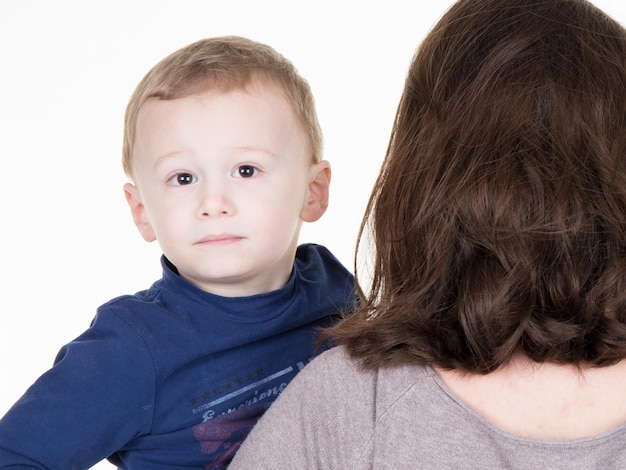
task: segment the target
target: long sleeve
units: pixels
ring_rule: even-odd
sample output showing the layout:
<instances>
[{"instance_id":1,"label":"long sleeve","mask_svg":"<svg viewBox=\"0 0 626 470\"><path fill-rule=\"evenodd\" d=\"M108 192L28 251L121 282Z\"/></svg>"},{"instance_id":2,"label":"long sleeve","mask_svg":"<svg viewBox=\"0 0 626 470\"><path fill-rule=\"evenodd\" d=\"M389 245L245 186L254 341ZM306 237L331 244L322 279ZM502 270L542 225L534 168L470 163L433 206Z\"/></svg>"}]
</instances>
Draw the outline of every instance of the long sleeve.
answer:
<instances>
[{"instance_id":1,"label":"long sleeve","mask_svg":"<svg viewBox=\"0 0 626 470\"><path fill-rule=\"evenodd\" d=\"M115 315L103 315L96 318L91 328L78 338L61 349L53 367L33 384L0 421L0 468L44 468L61 470L87 468L111 454L136 434L148 431L152 417L155 379L152 361L140 336Z\"/></svg>"}]
</instances>

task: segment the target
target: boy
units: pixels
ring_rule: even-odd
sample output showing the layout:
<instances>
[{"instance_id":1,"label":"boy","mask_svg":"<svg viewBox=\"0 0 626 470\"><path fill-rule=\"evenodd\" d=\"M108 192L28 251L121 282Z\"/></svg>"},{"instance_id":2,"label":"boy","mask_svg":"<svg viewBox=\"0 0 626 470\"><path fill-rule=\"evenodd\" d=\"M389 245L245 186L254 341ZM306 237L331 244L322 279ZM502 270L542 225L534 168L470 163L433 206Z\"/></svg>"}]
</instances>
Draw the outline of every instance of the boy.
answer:
<instances>
[{"instance_id":1,"label":"boy","mask_svg":"<svg viewBox=\"0 0 626 470\"><path fill-rule=\"evenodd\" d=\"M148 290L115 299L100 307L90 329L61 350L52 369L42 376L0 421L0 467L18 465L40 468L87 468L104 458L123 469L224 468L254 423L313 354L315 328L327 325L354 305L353 277L325 248L315 245L296 246L301 224L319 219L327 209L330 167L321 157L321 135L310 90L293 65L269 47L237 36L200 40L176 52L157 64L138 85L126 110L122 165L132 182L123 187L135 223L146 242L158 241L163 251L163 277Z\"/></svg>"}]
</instances>

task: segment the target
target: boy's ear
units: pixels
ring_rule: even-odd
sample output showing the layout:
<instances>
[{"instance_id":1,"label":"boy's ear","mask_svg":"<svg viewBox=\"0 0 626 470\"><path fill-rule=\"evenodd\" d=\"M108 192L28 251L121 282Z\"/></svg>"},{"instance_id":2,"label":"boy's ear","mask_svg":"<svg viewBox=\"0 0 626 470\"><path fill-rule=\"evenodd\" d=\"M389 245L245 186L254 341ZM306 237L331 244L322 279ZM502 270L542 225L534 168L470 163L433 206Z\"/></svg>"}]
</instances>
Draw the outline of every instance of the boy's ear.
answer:
<instances>
[{"instance_id":1,"label":"boy's ear","mask_svg":"<svg viewBox=\"0 0 626 470\"><path fill-rule=\"evenodd\" d=\"M329 188L331 177L331 171L329 162L323 160L311 166L310 173L307 199L301 213L301 219L306 222L313 222L318 220L325 212L328 206L329 196Z\"/></svg>"},{"instance_id":2,"label":"boy's ear","mask_svg":"<svg viewBox=\"0 0 626 470\"><path fill-rule=\"evenodd\" d=\"M125 197L130 207L133 220L144 240L148 242L152 242L156 240L156 235L149 222L138 189L132 183L126 183L124 186Z\"/></svg>"}]
</instances>

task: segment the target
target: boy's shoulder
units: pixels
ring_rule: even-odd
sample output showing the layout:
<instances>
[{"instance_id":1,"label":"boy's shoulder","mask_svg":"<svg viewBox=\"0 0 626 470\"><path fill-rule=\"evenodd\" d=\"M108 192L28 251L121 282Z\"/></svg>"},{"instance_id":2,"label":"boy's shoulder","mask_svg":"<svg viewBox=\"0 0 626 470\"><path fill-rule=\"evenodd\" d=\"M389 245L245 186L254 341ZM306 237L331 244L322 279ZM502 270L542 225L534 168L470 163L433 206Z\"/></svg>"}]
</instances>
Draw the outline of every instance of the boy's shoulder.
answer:
<instances>
[{"instance_id":1,"label":"boy's shoulder","mask_svg":"<svg viewBox=\"0 0 626 470\"><path fill-rule=\"evenodd\" d=\"M311 290L316 296L329 298L343 305L347 311L351 311L355 304L354 276L327 248L321 245L309 243L298 246L294 268L301 287Z\"/></svg>"},{"instance_id":2,"label":"boy's shoulder","mask_svg":"<svg viewBox=\"0 0 626 470\"><path fill-rule=\"evenodd\" d=\"M314 243L309 242L298 245L296 252L296 260L302 260L304 261L312 258L313 257L317 257L321 259L326 259L337 260L337 258L331 253L329 249L322 245Z\"/></svg>"},{"instance_id":3,"label":"boy's shoulder","mask_svg":"<svg viewBox=\"0 0 626 470\"><path fill-rule=\"evenodd\" d=\"M335 273L343 277L353 280L353 276L332 252L325 246L313 243L305 243L298 246L295 259L295 263L301 272L305 274L310 271L316 273L319 271L330 273Z\"/></svg>"}]
</instances>

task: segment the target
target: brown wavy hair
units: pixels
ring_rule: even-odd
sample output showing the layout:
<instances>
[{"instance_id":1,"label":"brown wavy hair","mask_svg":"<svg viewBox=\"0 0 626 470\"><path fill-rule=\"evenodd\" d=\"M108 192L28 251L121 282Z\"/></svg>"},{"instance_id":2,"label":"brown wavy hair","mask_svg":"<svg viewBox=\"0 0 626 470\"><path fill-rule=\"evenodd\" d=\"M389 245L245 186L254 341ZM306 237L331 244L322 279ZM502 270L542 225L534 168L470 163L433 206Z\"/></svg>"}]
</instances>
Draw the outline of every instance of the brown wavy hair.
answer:
<instances>
[{"instance_id":1,"label":"brown wavy hair","mask_svg":"<svg viewBox=\"0 0 626 470\"><path fill-rule=\"evenodd\" d=\"M311 89L308 83L298 72L293 63L268 45L238 36L218 36L199 40L172 53L154 66L143 78L134 91L127 106L125 114L122 159L123 168L127 176L133 177L132 158L137 118L142 105L149 99L172 100L211 90L222 92L246 89L254 84L261 83L272 85L288 102L292 107L301 127L308 139L312 162L318 162L322 159L323 145L322 134Z\"/></svg>"},{"instance_id":2,"label":"brown wavy hair","mask_svg":"<svg viewBox=\"0 0 626 470\"><path fill-rule=\"evenodd\" d=\"M374 250L370 290L364 292L357 268L357 288L361 303L359 310L327 333L368 368L397 363L418 363L485 374L505 364L515 351L521 350L534 361L593 366L609 365L626 357L626 35L623 27L590 3L582 0L461 0L454 4L431 31L413 57L398 109L388 150L360 230L357 256L369 234Z\"/></svg>"}]
</instances>

